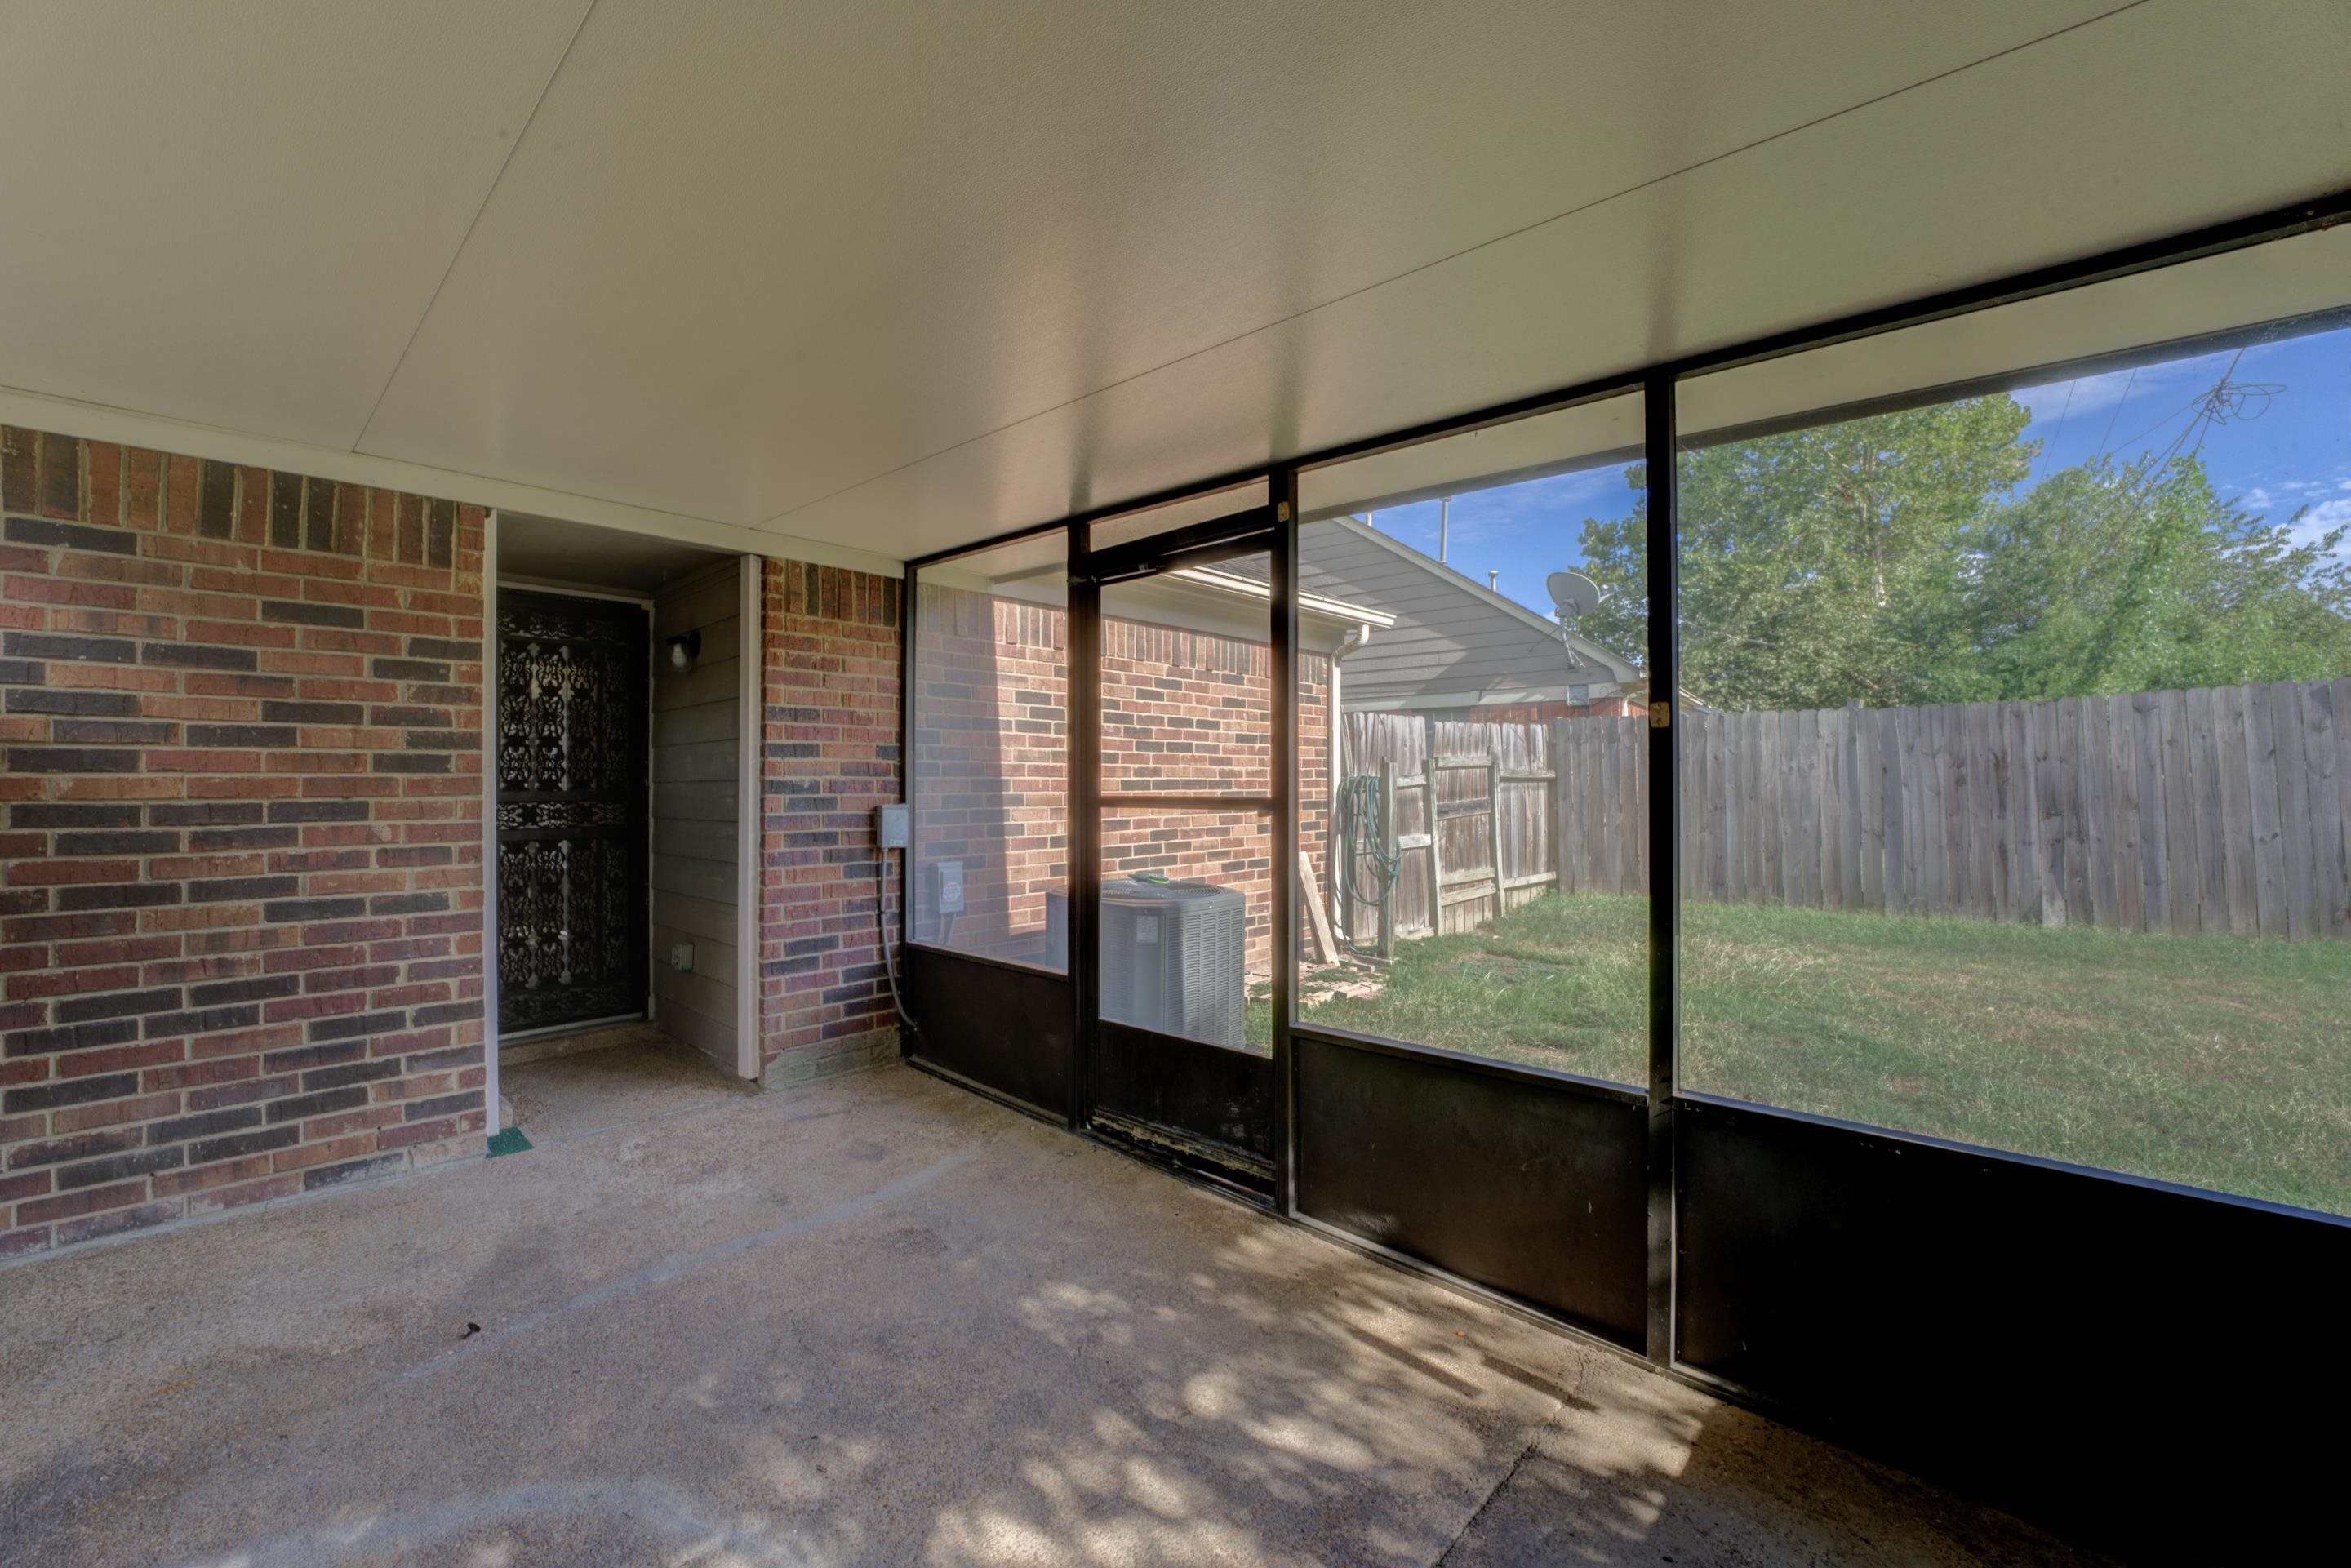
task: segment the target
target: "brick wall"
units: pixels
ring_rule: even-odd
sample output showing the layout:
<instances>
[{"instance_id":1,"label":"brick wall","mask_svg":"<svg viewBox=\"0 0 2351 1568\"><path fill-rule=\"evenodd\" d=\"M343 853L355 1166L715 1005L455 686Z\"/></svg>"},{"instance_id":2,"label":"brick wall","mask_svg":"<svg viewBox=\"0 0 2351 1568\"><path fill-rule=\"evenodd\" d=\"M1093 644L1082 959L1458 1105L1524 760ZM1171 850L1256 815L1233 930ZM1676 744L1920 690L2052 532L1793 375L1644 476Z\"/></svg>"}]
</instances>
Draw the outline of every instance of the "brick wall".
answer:
<instances>
[{"instance_id":1,"label":"brick wall","mask_svg":"<svg viewBox=\"0 0 2351 1568\"><path fill-rule=\"evenodd\" d=\"M964 868L964 906L950 928L939 911L935 873L922 873L914 890L916 938L984 955L1031 962L1043 962L1048 893L1066 888L1068 844L1066 616L1057 608L927 581L917 589L916 653L922 685L914 740L919 769L916 834L925 867L949 861Z\"/></svg>"},{"instance_id":2,"label":"brick wall","mask_svg":"<svg viewBox=\"0 0 2351 1568\"><path fill-rule=\"evenodd\" d=\"M482 511L480 507L13 428L0 434L0 743L5 749L0 838L0 1255L24 1254L345 1181L479 1147L484 1126L481 1005Z\"/></svg>"},{"instance_id":3,"label":"brick wall","mask_svg":"<svg viewBox=\"0 0 2351 1568\"><path fill-rule=\"evenodd\" d=\"M917 837L924 865L948 859L963 864L966 910L955 917L950 942L956 949L1035 961L1043 954L1047 892L1067 887L1066 618L1062 610L946 585L924 584L918 599ZM1102 763L1105 800L1119 793L1270 794L1270 650L1266 643L1109 617L1103 622ZM1269 971L1272 833L1263 813L1117 811L1104 814L1103 874L1155 871L1239 888L1249 902L1249 968ZM1328 659L1310 653L1300 658L1301 841L1320 879L1328 811ZM942 939L935 890L928 880L915 890L918 939Z\"/></svg>"},{"instance_id":4,"label":"brick wall","mask_svg":"<svg viewBox=\"0 0 2351 1568\"><path fill-rule=\"evenodd\" d=\"M1118 793L1270 794L1272 790L1270 647L1265 643L1123 620L1104 620L1102 637L1102 874L1109 876L1156 871L1177 880L1205 880L1239 890L1248 900L1248 969L1255 977L1270 974L1271 819L1262 812L1118 811L1113 803ZM1305 653L1298 659L1301 846L1320 877L1328 809L1328 660Z\"/></svg>"},{"instance_id":5,"label":"brick wall","mask_svg":"<svg viewBox=\"0 0 2351 1568\"><path fill-rule=\"evenodd\" d=\"M876 877L881 861L872 829L872 808L901 799L899 721L901 582L895 578L771 559L765 566L762 622L765 645L760 963L762 1045L769 1082L791 1082L896 1057L896 1033L879 941Z\"/></svg>"}]
</instances>

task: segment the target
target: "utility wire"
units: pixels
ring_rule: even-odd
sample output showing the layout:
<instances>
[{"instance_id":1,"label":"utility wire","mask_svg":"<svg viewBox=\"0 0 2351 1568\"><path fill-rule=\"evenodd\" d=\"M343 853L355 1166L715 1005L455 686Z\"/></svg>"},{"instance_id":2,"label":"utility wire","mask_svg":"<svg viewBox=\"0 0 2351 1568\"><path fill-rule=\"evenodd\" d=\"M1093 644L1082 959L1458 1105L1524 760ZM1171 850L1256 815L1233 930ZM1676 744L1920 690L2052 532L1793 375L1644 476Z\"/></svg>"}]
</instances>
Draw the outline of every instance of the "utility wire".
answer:
<instances>
[{"instance_id":1,"label":"utility wire","mask_svg":"<svg viewBox=\"0 0 2351 1568\"><path fill-rule=\"evenodd\" d=\"M2061 410L2061 416L2044 449L2049 452L2053 464L2057 444L2061 439L2075 392L2081 382L2078 377L2068 383L2066 396Z\"/></svg>"},{"instance_id":2,"label":"utility wire","mask_svg":"<svg viewBox=\"0 0 2351 1568\"><path fill-rule=\"evenodd\" d=\"M2130 393L2136 379L2136 366L2131 371L2122 395L2117 401L2108 426L2092 460L2094 462L2106 455L2106 442L2111 438L2116 424Z\"/></svg>"},{"instance_id":3,"label":"utility wire","mask_svg":"<svg viewBox=\"0 0 2351 1568\"><path fill-rule=\"evenodd\" d=\"M2154 459L2134 485L2111 492L2109 506L2134 504L2151 495L2184 450L2189 458L2198 455L2212 426L2250 422L2266 415L2277 396L2289 390L2287 383L2241 383L2231 378L2245 351L2241 347L2213 385L2125 443L2116 451L2134 445L2186 413L2189 422ZM2102 439L2100 456L2105 455L2105 442Z\"/></svg>"}]
</instances>

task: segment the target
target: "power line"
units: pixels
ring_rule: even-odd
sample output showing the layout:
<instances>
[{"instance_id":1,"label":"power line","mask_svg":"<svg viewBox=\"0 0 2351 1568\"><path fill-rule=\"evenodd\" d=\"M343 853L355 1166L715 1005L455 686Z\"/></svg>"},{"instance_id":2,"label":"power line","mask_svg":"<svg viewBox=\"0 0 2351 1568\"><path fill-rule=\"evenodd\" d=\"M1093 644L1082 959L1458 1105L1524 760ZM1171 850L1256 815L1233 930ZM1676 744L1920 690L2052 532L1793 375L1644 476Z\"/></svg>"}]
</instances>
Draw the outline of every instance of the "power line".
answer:
<instances>
[{"instance_id":1,"label":"power line","mask_svg":"<svg viewBox=\"0 0 2351 1568\"><path fill-rule=\"evenodd\" d=\"M2050 439L2052 449L2062 436L2064 428L2070 413L2070 406L2080 382L2077 378L2068 383L2065 400L2061 409L2061 416Z\"/></svg>"},{"instance_id":2,"label":"power line","mask_svg":"<svg viewBox=\"0 0 2351 1568\"><path fill-rule=\"evenodd\" d=\"M2106 454L2106 443L2111 437L2116 423L2135 383L2136 371L2136 366L2130 371L2124 392L2116 405L2114 414L2110 419L2109 425L2092 461L2095 461Z\"/></svg>"},{"instance_id":3,"label":"power line","mask_svg":"<svg viewBox=\"0 0 2351 1568\"><path fill-rule=\"evenodd\" d=\"M2198 454L2211 426L2255 420L2267 413L2276 396L2289 389L2286 383L2238 383L2231 379L2245 350L2241 347L2211 387L2122 444L2128 448L2185 413L2190 416L2188 423L2154 459L2135 485L2113 492L2113 503L2137 502L2152 493L2184 448L2191 458ZM2105 454L2105 442L2102 439L2100 457ZM2110 418L2108 436L2115 425Z\"/></svg>"}]
</instances>

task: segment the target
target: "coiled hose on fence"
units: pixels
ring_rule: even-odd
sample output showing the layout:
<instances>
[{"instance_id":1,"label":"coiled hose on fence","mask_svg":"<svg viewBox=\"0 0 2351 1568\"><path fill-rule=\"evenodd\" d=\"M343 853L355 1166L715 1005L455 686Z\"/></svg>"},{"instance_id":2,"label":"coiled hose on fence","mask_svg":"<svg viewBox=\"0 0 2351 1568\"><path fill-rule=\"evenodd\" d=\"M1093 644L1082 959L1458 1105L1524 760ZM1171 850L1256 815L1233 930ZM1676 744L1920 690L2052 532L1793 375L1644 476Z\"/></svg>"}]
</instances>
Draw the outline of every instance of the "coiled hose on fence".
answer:
<instances>
[{"instance_id":1,"label":"coiled hose on fence","mask_svg":"<svg viewBox=\"0 0 2351 1568\"><path fill-rule=\"evenodd\" d=\"M1334 878L1341 899L1338 941L1351 952L1368 956L1376 952L1353 940L1358 908L1375 913L1374 931L1388 930L1395 888L1400 873L1401 854L1387 848L1384 829L1384 816L1380 777L1373 774L1355 774L1343 779L1333 826L1336 853L1333 857Z\"/></svg>"}]
</instances>

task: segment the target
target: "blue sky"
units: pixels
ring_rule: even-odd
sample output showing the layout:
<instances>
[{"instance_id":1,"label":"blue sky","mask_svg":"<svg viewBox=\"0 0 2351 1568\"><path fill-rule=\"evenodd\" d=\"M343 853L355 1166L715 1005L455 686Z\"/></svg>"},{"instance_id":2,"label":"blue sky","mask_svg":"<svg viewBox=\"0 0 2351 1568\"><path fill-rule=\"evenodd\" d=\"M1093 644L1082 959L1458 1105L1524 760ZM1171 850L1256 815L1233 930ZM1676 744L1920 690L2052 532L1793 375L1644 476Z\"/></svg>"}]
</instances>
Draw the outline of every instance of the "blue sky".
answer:
<instances>
[{"instance_id":1,"label":"blue sky","mask_svg":"<svg viewBox=\"0 0 2351 1568\"><path fill-rule=\"evenodd\" d=\"M2207 428L2200 451L2216 486L2273 522L2285 523L2301 506L2312 508L2296 533L2312 539L2332 528L2351 527L2351 329L2263 344L2245 350L2231 376L2231 384L2281 389L2245 396L2239 417ZM1635 497L1619 467L1456 496L1452 503L1448 563L1481 583L1489 570L1499 570L1499 591L1548 616L1552 606L1542 582L1550 571L1580 564L1579 535L1583 518L1629 516ZM2190 403L2216 384L2235 353L2231 351L2022 390L2014 394L2033 414L2024 436L2044 443L2032 476L2085 461L2101 450L2125 456L2168 448L2189 423ZM1433 557L1437 553L1439 504L1432 501L1377 512L1376 528Z\"/></svg>"}]
</instances>

